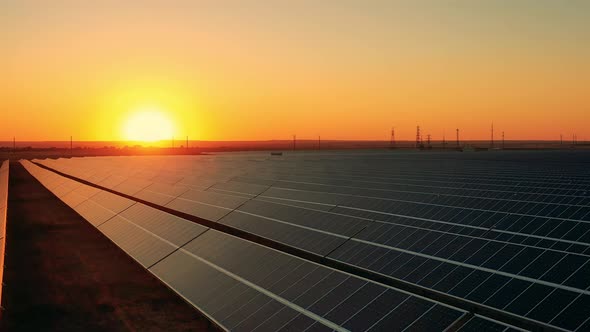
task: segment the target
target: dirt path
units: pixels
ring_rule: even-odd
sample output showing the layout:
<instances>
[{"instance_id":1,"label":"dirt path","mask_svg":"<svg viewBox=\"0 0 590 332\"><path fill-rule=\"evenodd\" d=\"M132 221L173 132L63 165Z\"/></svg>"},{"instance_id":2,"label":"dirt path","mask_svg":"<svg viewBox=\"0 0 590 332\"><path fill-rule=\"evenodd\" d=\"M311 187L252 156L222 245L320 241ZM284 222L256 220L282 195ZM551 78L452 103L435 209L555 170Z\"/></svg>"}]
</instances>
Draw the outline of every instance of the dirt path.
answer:
<instances>
[{"instance_id":1,"label":"dirt path","mask_svg":"<svg viewBox=\"0 0 590 332\"><path fill-rule=\"evenodd\" d=\"M199 331L212 330L211 326L205 318L145 270L71 209L47 190L18 163L12 162L10 172L6 256L2 305L4 309L0 323L1 330L18 331L39 331L43 330L82 331L148 331L153 330L180 331L184 330Z\"/></svg>"}]
</instances>

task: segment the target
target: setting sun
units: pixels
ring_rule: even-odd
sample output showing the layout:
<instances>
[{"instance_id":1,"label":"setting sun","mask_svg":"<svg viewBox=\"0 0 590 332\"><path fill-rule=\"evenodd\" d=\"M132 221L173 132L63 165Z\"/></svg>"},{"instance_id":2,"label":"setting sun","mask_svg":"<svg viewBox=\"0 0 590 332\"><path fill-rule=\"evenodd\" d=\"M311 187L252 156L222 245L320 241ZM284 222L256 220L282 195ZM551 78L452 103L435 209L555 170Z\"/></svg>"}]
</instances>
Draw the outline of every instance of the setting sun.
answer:
<instances>
[{"instance_id":1,"label":"setting sun","mask_svg":"<svg viewBox=\"0 0 590 332\"><path fill-rule=\"evenodd\" d=\"M144 109L133 113L127 118L123 126L123 135L127 141L153 142L161 140L170 139L174 134L174 125L171 119L165 112L155 109Z\"/></svg>"}]
</instances>

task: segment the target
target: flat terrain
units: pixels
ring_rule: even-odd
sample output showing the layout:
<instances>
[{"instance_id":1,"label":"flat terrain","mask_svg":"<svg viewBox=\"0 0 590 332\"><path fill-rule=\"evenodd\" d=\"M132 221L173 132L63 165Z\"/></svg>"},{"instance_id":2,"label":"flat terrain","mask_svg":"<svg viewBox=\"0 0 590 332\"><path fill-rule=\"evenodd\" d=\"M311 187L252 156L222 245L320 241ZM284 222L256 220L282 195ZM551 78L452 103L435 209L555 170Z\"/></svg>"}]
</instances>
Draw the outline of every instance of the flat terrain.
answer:
<instances>
[{"instance_id":1,"label":"flat terrain","mask_svg":"<svg viewBox=\"0 0 590 332\"><path fill-rule=\"evenodd\" d=\"M133 260L81 217L52 194L27 172L19 163L12 162L10 172L6 256L2 305L4 309L0 323L1 330L14 331L29 330L33 331L48 330L120 331L179 330L203 331L214 329L207 320Z\"/></svg>"},{"instance_id":2,"label":"flat terrain","mask_svg":"<svg viewBox=\"0 0 590 332\"><path fill-rule=\"evenodd\" d=\"M142 146L143 142L105 141L81 141L73 143L73 149L70 149L70 141L29 141L17 141L15 150L13 150L13 142L0 141L0 160L8 158L13 160L43 158L59 158L101 156L185 155L195 155L219 152L254 151L277 151L290 152L294 148L292 140L270 140L266 141L189 141L187 150L183 145L185 141L177 141L172 149L171 142L165 141L157 142L152 146ZM319 143L317 139L298 139L295 146L298 151L317 152L320 147L322 151L330 150L373 149L385 150L391 148L392 144L389 140L385 141L323 140ZM503 142L499 140L494 143L494 147L509 150L590 150L590 143L583 141L576 144L566 140L562 143L558 141L523 141L511 140ZM455 141L447 141L444 145L442 141L433 140L431 146L424 142L424 150L445 151L450 152L456 150ZM479 151L486 150L490 147L490 141L486 140L480 141L461 141L461 146L474 148ZM415 141L396 141L395 150L417 150Z\"/></svg>"}]
</instances>

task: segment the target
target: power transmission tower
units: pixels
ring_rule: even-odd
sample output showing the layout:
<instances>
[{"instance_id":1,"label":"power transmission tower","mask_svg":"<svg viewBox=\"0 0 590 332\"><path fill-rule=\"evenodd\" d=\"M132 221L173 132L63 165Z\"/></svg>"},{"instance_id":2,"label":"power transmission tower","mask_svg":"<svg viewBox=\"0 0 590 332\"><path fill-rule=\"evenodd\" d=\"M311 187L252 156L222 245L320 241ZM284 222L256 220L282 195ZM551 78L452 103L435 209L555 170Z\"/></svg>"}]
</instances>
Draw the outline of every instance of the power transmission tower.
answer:
<instances>
[{"instance_id":1,"label":"power transmission tower","mask_svg":"<svg viewBox=\"0 0 590 332\"><path fill-rule=\"evenodd\" d=\"M416 148L420 148L421 143L420 126L417 126L416 139Z\"/></svg>"}]
</instances>

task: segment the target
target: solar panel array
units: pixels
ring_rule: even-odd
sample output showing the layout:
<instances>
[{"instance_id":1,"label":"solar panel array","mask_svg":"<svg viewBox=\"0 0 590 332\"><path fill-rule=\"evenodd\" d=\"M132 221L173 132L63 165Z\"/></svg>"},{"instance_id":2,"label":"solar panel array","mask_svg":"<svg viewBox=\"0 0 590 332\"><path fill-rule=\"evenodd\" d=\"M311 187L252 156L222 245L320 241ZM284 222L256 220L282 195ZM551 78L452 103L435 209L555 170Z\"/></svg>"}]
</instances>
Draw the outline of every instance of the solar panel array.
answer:
<instances>
[{"instance_id":1,"label":"solar panel array","mask_svg":"<svg viewBox=\"0 0 590 332\"><path fill-rule=\"evenodd\" d=\"M9 161L7 160L1 164L0 169L0 301L2 296L2 295L4 263L6 234L6 219L7 207L8 191L9 169Z\"/></svg>"},{"instance_id":2,"label":"solar panel array","mask_svg":"<svg viewBox=\"0 0 590 332\"><path fill-rule=\"evenodd\" d=\"M26 169L59 198L76 211L132 257L221 327L228 330L259 331L328 330L389 330L393 329L424 330L443 330L466 315L465 311L356 276L295 257L194 223L142 204L61 176L26 161L21 161ZM508 326L475 315L468 323L503 330Z\"/></svg>"},{"instance_id":3,"label":"solar panel array","mask_svg":"<svg viewBox=\"0 0 590 332\"><path fill-rule=\"evenodd\" d=\"M497 152L486 154L431 153L418 155L411 153L348 152L340 153L293 154L280 157L271 157L265 154L229 154L187 157L111 157L38 160L40 164L91 183L171 209L233 227L383 276L497 310L508 315L536 321L542 326L578 331L588 330L590 326L590 189L589 170L576 154ZM92 223L101 203L90 200L78 212ZM480 318L475 316L464 328L476 327ZM113 212L126 208L122 202Z\"/></svg>"}]
</instances>

